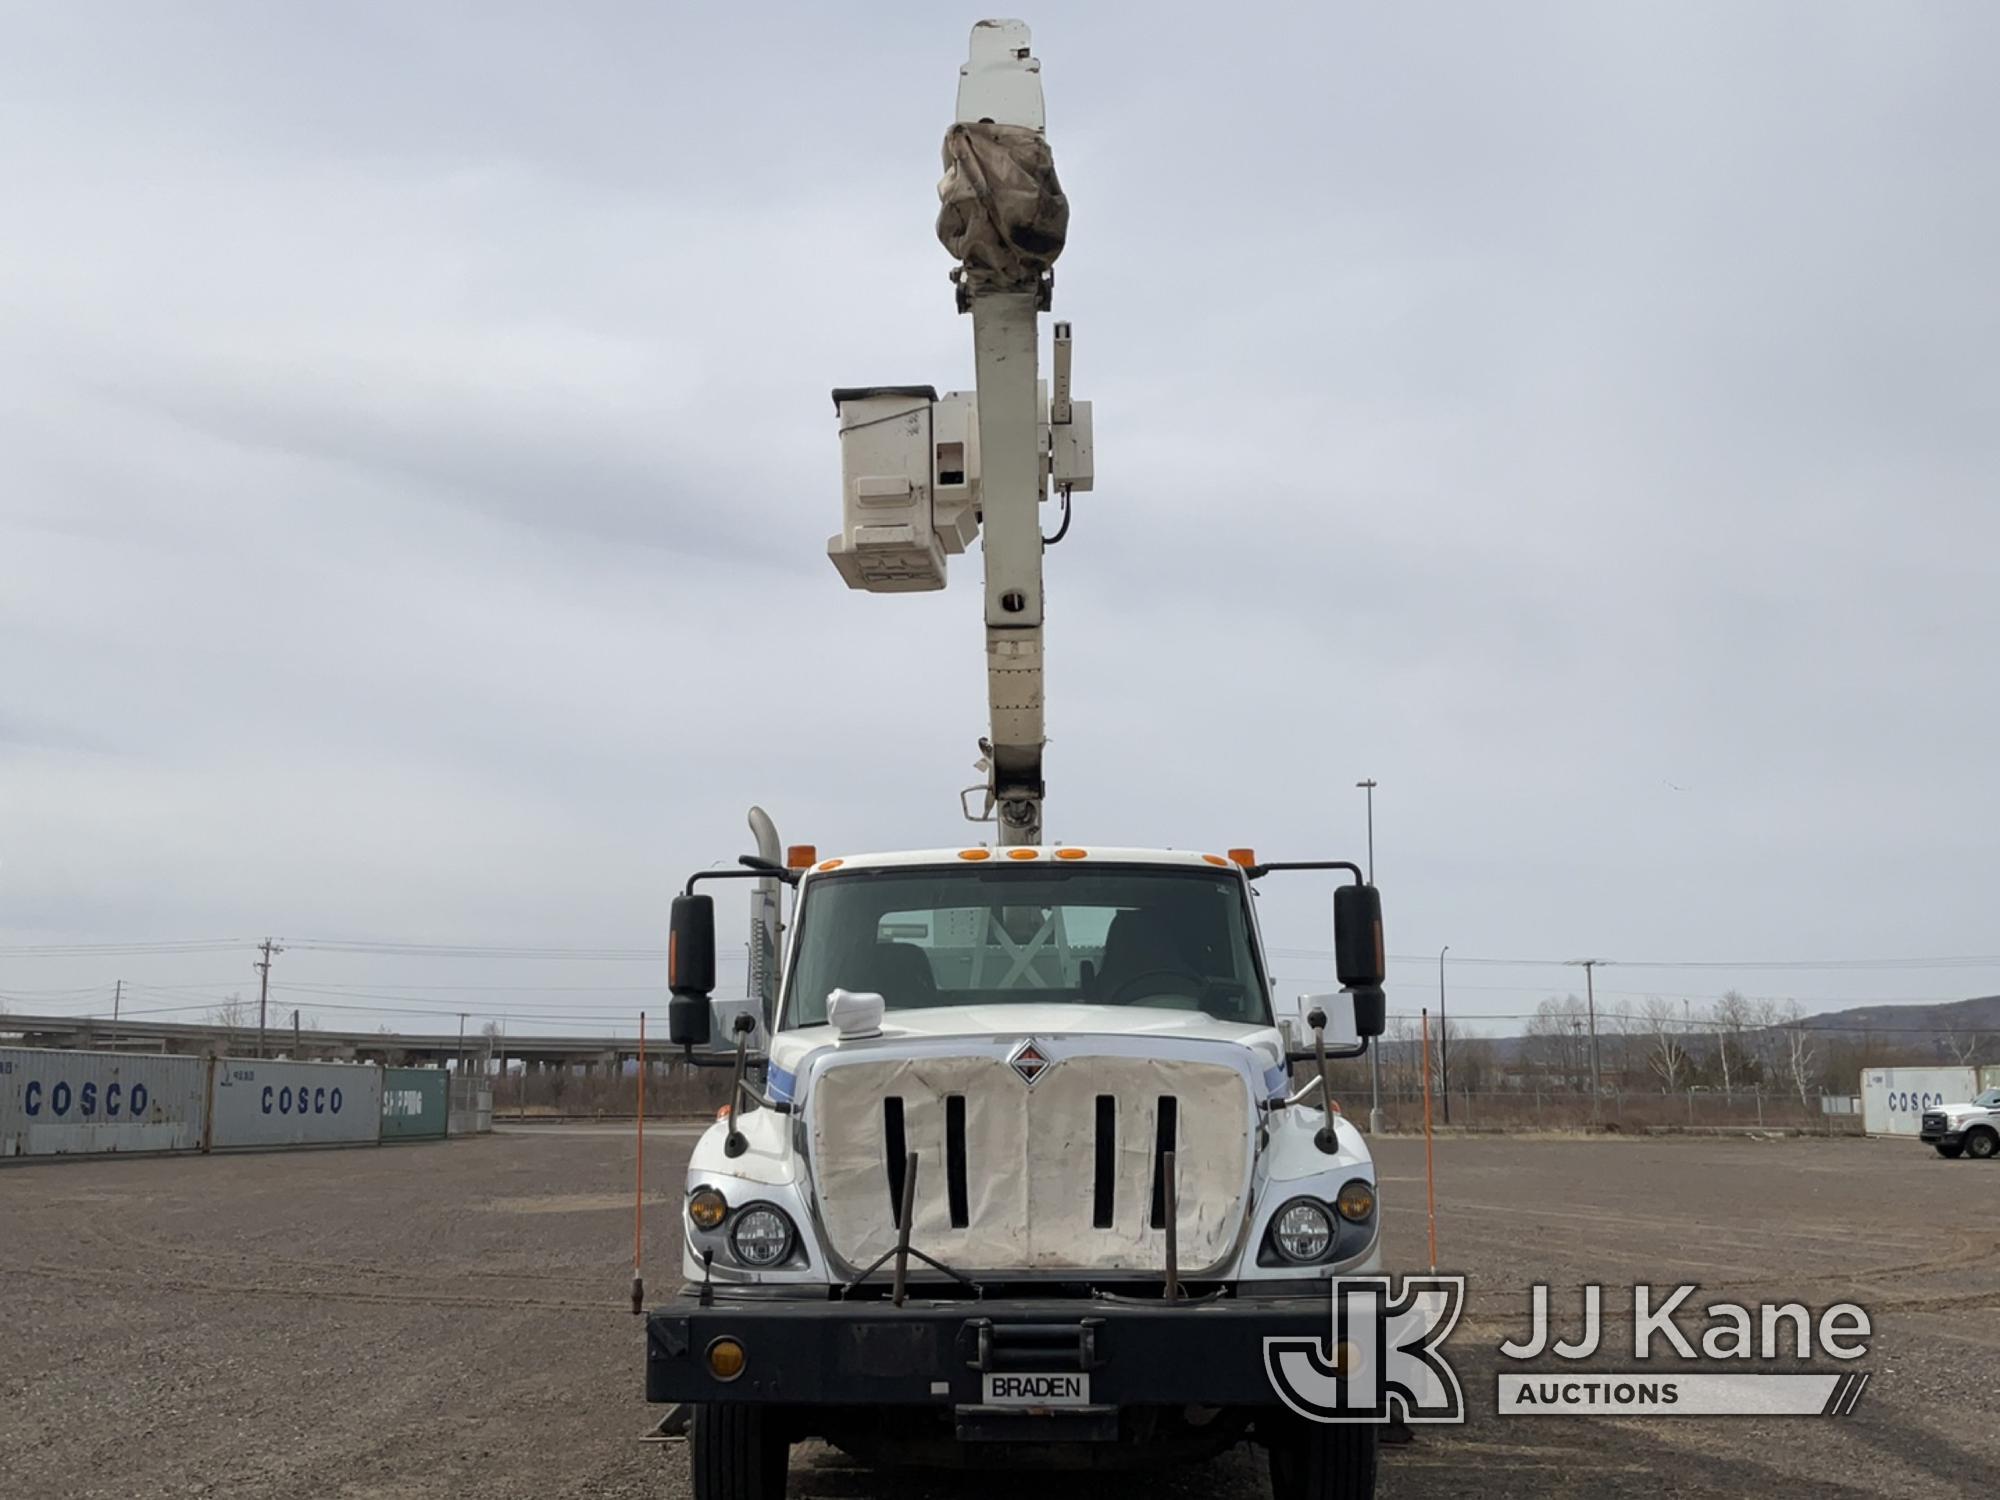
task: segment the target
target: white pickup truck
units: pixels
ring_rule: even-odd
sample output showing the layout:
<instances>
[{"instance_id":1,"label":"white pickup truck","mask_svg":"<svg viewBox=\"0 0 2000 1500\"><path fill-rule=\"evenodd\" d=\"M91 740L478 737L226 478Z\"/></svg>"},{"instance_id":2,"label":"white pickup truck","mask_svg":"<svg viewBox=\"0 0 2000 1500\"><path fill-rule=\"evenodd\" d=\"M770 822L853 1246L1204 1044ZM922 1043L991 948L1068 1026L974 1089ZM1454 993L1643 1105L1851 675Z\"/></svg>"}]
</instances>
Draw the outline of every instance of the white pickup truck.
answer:
<instances>
[{"instance_id":1,"label":"white pickup truck","mask_svg":"<svg viewBox=\"0 0 2000 1500\"><path fill-rule=\"evenodd\" d=\"M771 1500L784 1494L789 1445L816 1436L873 1462L984 1466L1006 1457L1093 1467L1186 1464L1250 1440L1269 1448L1278 1500L1326 1500L1374 1493L1376 1427L1308 1422L1286 1410L1267 1374L1265 1339L1325 1337L1331 1278L1375 1272L1381 1259L1374 1167L1364 1138L1318 1100L1324 1065L1295 1088L1291 1065L1322 1060L1330 1011L1348 1057L1382 1031L1380 899L1351 864L1278 865L1173 851L1054 846L944 850L828 859L794 872L796 906L767 1053L752 1061L745 1015L734 1028L741 1103L694 1147L684 1196L684 1289L647 1316L647 1399L687 1405L696 1500ZM1286 867L1350 871L1335 893L1336 957L1345 992L1314 1001L1315 1046L1293 1050L1277 1021L1252 898L1252 882ZM707 1043L714 970L713 902L695 882L771 873L760 859L697 874L675 903L670 938L670 1037L691 1048Z\"/></svg>"},{"instance_id":2,"label":"white pickup truck","mask_svg":"<svg viewBox=\"0 0 2000 1500\"><path fill-rule=\"evenodd\" d=\"M1990 1159L2000 1153L2000 1087L1980 1092L1970 1103L1945 1105L1923 1112L1920 1125L1920 1138L1933 1146L1942 1157L1955 1158L1963 1154L1978 1159Z\"/></svg>"}]
</instances>

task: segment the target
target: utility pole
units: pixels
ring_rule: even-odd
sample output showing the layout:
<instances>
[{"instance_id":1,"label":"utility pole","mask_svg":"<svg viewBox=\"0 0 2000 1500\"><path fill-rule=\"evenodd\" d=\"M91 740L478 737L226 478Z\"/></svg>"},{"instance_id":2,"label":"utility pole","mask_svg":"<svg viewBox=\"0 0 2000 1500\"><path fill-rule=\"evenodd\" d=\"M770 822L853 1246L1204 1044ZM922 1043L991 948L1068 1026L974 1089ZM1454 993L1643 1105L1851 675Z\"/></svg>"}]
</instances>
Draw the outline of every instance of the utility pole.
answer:
<instances>
[{"instance_id":1,"label":"utility pole","mask_svg":"<svg viewBox=\"0 0 2000 1500\"><path fill-rule=\"evenodd\" d=\"M1382 1113L1380 1107L1380 1048L1379 1044L1369 1046L1371 1101L1368 1129L1370 1136L1380 1135L1382 1126ZM1369 884L1373 885L1373 851L1372 794L1377 783L1372 778L1356 783L1357 788L1364 789L1367 801L1367 863Z\"/></svg>"},{"instance_id":2,"label":"utility pole","mask_svg":"<svg viewBox=\"0 0 2000 1500\"><path fill-rule=\"evenodd\" d=\"M1448 1046L1448 1028L1446 1020L1445 957L1449 949L1448 943L1441 949L1439 957L1439 1000L1440 1024L1439 1031L1440 1089L1442 1097L1444 1123L1449 1125Z\"/></svg>"},{"instance_id":3,"label":"utility pole","mask_svg":"<svg viewBox=\"0 0 2000 1500\"><path fill-rule=\"evenodd\" d=\"M118 1022L122 999L122 978L115 981L114 1000L114 1024Z\"/></svg>"},{"instance_id":4,"label":"utility pole","mask_svg":"<svg viewBox=\"0 0 2000 1500\"><path fill-rule=\"evenodd\" d=\"M1688 1086L1691 1094L1694 1087L1695 1065L1691 1046L1682 1043L1682 1049L1686 1056L1688 1075ZM1692 1035L1691 1010L1690 998L1683 996L1683 1035Z\"/></svg>"},{"instance_id":5,"label":"utility pole","mask_svg":"<svg viewBox=\"0 0 2000 1500\"><path fill-rule=\"evenodd\" d=\"M1594 1005L1594 968L1605 961L1596 959L1571 960L1568 965L1584 967L1586 974L1590 1040L1590 1061L1594 1119L1601 1111L1601 1079L1598 1034Z\"/></svg>"},{"instance_id":6,"label":"utility pole","mask_svg":"<svg viewBox=\"0 0 2000 1500\"><path fill-rule=\"evenodd\" d=\"M302 1044L300 1010L295 1008L292 1015L292 1023L294 1034L294 1044L292 1056L294 1060L298 1060L302 1055Z\"/></svg>"},{"instance_id":7,"label":"utility pole","mask_svg":"<svg viewBox=\"0 0 2000 1500\"><path fill-rule=\"evenodd\" d=\"M266 1026L269 972L273 956L285 950L268 937L258 947L264 957L253 965L260 973L259 1021L257 1054L260 1059L266 1057Z\"/></svg>"},{"instance_id":8,"label":"utility pole","mask_svg":"<svg viewBox=\"0 0 2000 1500\"><path fill-rule=\"evenodd\" d=\"M467 1013L459 1013L459 1027L457 1067L458 1076L461 1081L465 1075L464 1035L467 1018ZM462 1082L459 1086L463 1088Z\"/></svg>"}]
</instances>

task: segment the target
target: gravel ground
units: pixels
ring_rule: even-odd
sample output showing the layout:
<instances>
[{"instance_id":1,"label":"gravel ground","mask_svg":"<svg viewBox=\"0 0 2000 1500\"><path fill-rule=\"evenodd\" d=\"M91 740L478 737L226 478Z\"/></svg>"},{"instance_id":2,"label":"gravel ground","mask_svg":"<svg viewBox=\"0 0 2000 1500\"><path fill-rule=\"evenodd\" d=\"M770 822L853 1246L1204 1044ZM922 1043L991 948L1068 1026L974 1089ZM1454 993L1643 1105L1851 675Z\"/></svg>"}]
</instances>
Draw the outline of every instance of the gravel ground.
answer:
<instances>
[{"instance_id":1,"label":"gravel ground","mask_svg":"<svg viewBox=\"0 0 2000 1500\"><path fill-rule=\"evenodd\" d=\"M640 1328L628 1310L632 1163L629 1134L603 1127L544 1127L437 1145L233 1157L40 1163L0 1168L0 1493L28 1496L686 1496L685 1453L636 1441L658 1414L641 1402ZM1467 1139L1439 1142L1438 1221L1442 1267L1472 1277L1470 1312L1450 1347L1472 1402L1472 1421L1384 1455L1384 1496L1923 1495L1991 1493L2000 1452L2000 1243L1992 1223L2000 1166L1941 1160L1913 1142ZM1493 1414L1494 1345L1525 1330L1530 1283L1554 1283L1559 1327L1573 1321L1578 1282L1697 1281L1718 1297L1861 1301L1877 1318L1866 1399L1849 1419L1497 1419ZM827 1449L797 1451L792 1494L808 1497L1018 1496L1023 1481L999 1476L884 1476L855 1468ZM1262 1458L1245 1451L1162 1482L1033 1478L1039 1500L1267 1495ZM1392 1266L1419 1269L1425 1240L1421 1144L1389 1139L1380 1149ZM648 1269L656 1295L671 1288L679 1252L673 1204L691 1129L653 1133Z\"/></svg>"}]
</instances>

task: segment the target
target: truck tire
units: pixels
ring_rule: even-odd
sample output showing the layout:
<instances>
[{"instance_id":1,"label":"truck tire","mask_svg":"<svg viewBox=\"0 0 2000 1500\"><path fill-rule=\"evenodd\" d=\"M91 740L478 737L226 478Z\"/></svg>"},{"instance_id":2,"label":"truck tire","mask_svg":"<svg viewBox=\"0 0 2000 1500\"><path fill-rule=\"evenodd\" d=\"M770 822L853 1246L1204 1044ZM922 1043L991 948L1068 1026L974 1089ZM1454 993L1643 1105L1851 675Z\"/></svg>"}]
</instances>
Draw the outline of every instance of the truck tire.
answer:
<instances>
[{"instance_id":1,"label":"truck tire","mask_svg":"<svg viewBox=\"0 0 2000 1500\"><path fill-rule=\"evenodd\" d=\"M1961 1156L1964 1148L1962 1143L1946 1143L1940 1142L1935 1145L1936 1152L1941 1156L1948 1159L1955 1159Z\"/></svg>"},{"instance_id":2,"label":"truck tire","mask_svg":"<svg viewBox=\"0 0 2000 1500\"><path fill-rule=\"evenodd\" d=\"M689 1437L689 1446L694 1500L784 1500L788 1481L789 1444L772 1408L747 1404L703 1404L695 1407Z\"/></svg>"},{"instance_id":3,"label":"truck tire","mask_svg":"<svg viewBox=\"0 0 2000 1500\"><path fill-rule=\"evenodd\" d=\"M1967 1132L1963 1143L1966 1154L1976 1159L1990 1159L2000 1152L2000 1136L1988 1127L1979 1127Z\"/></svg>"},{"instance_id":4,"label":"truck tire","mask_svg":"<svg viewBox=\"0 0 2000 1500\"><path fill-rule=\"evenodd\" d=\"M1267 1439L1273 1500L1367 1500L1375 1494L1379 1432L1373 1424L1324 1424L1291 1419Z\"/></svg>"}]
</instances>

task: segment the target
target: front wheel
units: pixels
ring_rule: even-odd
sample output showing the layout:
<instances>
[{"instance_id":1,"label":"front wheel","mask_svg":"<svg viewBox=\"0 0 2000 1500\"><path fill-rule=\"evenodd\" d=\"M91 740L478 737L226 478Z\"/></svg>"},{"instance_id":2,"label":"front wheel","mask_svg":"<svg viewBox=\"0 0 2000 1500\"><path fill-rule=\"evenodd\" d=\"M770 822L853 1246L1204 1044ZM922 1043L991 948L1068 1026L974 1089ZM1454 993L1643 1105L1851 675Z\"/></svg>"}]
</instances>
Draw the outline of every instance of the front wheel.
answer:
<instances>
[{"instance_id":1,"label":"front wheel","mask_svg":"<svg viewBox=\"0 0 2000 1500\"><path fill-rule=\"evenodd\" d=\"M1273 1500L1365 1500L1375 1494L1379 1432L1373 1424L1324 1424L1291 1419L1267 1437Z\"/></svg>"},{"instance_id":2,"label":"front wheel","mask_svg":"<svg viewBox=\"0 0 2000 1500\"><path fill-rule=\"evenodd\" d=\"M1935 1149L1940 1156L1949 1159L1956 1159L1961 1155L1964 1148L1961 1143L1946 1143L1940 1142L1935 1144Z\"/></svg>"},{"instance_id":3,"label":"front wheel","mask_svg":"<svg viewBox=\"0 0 2000 1500\"><path fill-rule=\"evenodd\" d=\"M788 1476L789 1443L773 1409L760 1405L738 1404L703 1404L695 1407L689 1437L689 1446L694 1500L785 1500Z\"/></svg>"},{"instance_id":4,"label":"front wheel","mask_svg":"<svg viewBox=\"0 0 2000 1500\"><path fill-rule=\"evenodd\" d=\"M2000 1152L2000 1136L1990 1129L1980 1128L1968 1133L1964 1142L1966 1154L1976 1159L1990 1159Z\"/></svg>"}]
</instances>

